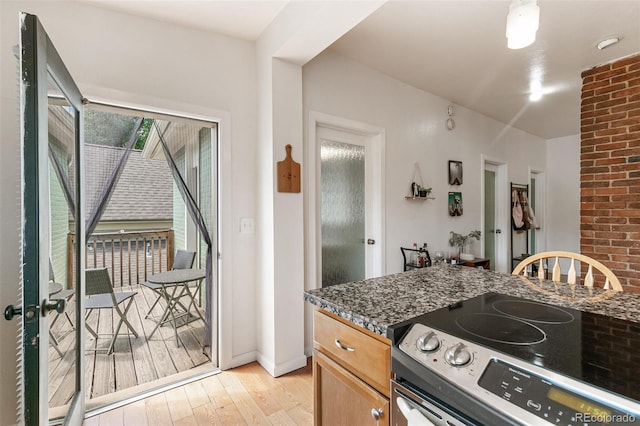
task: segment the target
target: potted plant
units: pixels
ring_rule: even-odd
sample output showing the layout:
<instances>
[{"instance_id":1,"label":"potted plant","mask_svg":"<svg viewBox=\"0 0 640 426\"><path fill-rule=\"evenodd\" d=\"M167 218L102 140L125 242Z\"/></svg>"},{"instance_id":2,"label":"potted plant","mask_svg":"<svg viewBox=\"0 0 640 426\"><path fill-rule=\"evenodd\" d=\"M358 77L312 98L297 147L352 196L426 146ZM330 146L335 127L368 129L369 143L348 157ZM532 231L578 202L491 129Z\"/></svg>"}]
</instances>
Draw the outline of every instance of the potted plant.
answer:
<instances>
[{"instance_id":1,"label":"potted plant","mask_svg":"<svg viewBox=\"0 0 640 426\"><path fill-rule=\"evenodd\" d=\"M474 255L465 251L472 242L472 238L476 238L475 239L480 241L481 231L475 230L464 236L452 231L450 233L449 245L458 249L458 257L463 260L467 260L470 261L475 259Z\"/></svg>"}]
</instances>

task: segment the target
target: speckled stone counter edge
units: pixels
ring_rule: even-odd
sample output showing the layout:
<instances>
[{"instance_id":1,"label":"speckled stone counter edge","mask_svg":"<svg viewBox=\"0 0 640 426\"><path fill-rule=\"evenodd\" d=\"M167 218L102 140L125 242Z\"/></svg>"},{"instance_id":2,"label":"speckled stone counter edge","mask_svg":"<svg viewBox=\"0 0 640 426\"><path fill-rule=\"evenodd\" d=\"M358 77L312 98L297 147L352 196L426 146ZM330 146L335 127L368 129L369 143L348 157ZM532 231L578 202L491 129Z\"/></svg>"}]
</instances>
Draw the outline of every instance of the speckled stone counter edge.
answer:
<instances>
[{"instance_id":1,"label":"speckled stone counter edge","mask_svg":"<svg viewBox=\"0 0 640 426\"><path fill-rule=\"evenodd\" d=\"M558 285L551 282L459 266L439 266L390 275L377 278L306 291L304 295L305 300L356 325L381 335L386 335L387 327L437 309L489 292L495 292L617 318L640 323L640 295L585 288L580 286Z\"/></svg>"}]
</instances>

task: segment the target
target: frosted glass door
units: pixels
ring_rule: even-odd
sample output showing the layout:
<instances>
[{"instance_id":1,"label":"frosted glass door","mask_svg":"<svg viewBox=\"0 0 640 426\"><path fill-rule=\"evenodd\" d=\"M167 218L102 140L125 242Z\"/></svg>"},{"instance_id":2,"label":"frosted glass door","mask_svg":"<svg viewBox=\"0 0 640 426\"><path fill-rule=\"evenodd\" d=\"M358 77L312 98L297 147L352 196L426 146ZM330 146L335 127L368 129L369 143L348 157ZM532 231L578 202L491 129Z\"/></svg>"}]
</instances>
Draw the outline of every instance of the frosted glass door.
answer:
<instances>
[{"instance_id":1,"label":"frosted glass door","mask_svg":"<svg viewBox=\"0 0 640 426\"><path fill-rule=\"evenodd\" d=\"M365 148L362 146L322 139L320 148L321 160L321 205L322 287L365 279Z\"/></svg>"}]
</instances>

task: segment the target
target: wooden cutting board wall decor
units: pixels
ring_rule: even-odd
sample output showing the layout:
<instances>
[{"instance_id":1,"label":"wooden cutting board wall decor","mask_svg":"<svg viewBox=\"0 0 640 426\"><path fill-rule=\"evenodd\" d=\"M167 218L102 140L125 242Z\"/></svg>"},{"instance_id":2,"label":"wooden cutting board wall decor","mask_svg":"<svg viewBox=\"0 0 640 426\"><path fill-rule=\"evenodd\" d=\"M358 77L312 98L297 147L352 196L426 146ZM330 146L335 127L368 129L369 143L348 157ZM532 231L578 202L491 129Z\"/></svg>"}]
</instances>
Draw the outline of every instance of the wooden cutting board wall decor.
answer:
<instances>
[{"instance_id":1,"label":"wooden cutting board wall decor","mask_svg":"<svg viewBox=\"0 0 640 426\"><path fill-rule=\"evenodd\" d=\"M280 192L299 193L301 187L300 172L301 168L300 164L294 161L291 156L292 146L288 143L285 148L286 152L285 160L277 162L277 191Z\"/></svg>"}]
</instances>

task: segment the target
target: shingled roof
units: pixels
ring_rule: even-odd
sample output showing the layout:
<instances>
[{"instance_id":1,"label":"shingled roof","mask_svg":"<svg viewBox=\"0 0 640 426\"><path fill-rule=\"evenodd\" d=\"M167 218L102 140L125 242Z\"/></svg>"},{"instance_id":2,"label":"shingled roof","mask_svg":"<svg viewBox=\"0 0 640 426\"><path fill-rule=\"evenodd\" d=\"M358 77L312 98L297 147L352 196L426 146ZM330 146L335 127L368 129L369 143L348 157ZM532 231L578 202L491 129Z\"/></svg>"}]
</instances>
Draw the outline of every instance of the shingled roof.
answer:
<instances>
[{"instance_id":1,"label":"shingled roof","mask_svg":"<svg viewBox=\"0 0 640 426\"><path fill-rule=\"evenodd\" d=\"M103 215L100 221L134 221L157 220L171 220L173 216L173 180L169 167L165 161L146 159L142 157L141 151L134 150L131 153ZM92 206L101 189L97 186L103 184L105 175L109 175L125 149L121 148L99 145L85 144L85 190L87 206Z\"/></svg>"}]
</instances>

